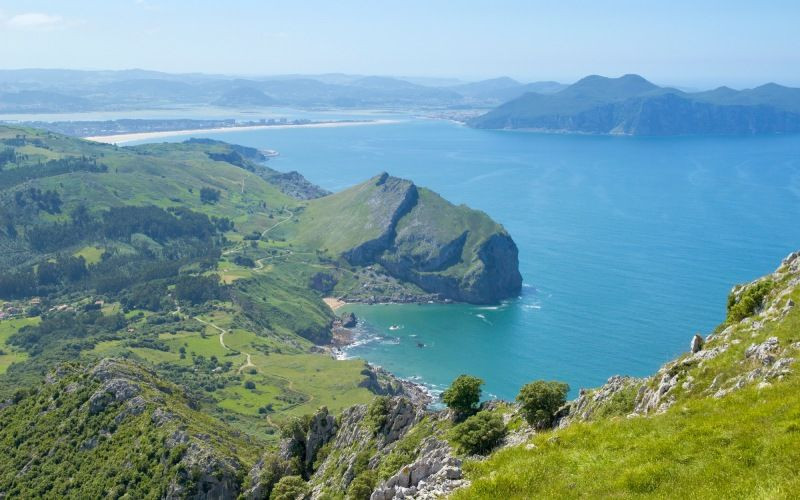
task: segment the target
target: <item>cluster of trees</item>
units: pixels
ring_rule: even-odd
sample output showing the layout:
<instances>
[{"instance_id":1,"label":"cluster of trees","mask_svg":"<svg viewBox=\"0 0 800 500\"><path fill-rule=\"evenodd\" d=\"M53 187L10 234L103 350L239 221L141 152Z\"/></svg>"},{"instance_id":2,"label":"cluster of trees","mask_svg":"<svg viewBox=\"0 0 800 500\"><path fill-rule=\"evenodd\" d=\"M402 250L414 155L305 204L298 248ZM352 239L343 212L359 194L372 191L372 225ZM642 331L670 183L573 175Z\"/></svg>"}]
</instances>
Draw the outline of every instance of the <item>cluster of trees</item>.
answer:
<instances>
[{"instance_id":1,"label":"cluster of trees","mask_svg":"<svg viewBox=\"0 0 800 500\"><path fill-rule=\"evenodd\" d=\"M17 163L17 155L15 149L11 148L5 148L2 150L0 150L0 170L2 170L6 163Z\"/></svg>"},{"instance_id":2,"label":"cluster of trees","mask_svg":"<svg viewBox=\"0 0 800 500\"><path fill-rule=\"evenodd\" d=\"M226 289L219 284L219 276L215 274L209 275L183 275L179 277L175 285L174 291L176 298L194 305L200 304L212 300L216 300L224 298Z\"/></svg>"},{"instance_id":3,"label":"cluster of trees","mask_svg":"<svg viewBox=\"0 0 800 500\"><path fill-rule=\"evenodd\" d=\"M202 203L207 204L214 204L218 202L220 198L220 191L212 188L204 187L200 191L200 199Z\"/></svg>"},{"instance_id":4,"label":"cluster of trees","mask_svg":"<svg viewBox=\"0 0 800 500\"><path fill-rule=\"evenodd\" d=\"M104 338L102 334L108 335L125 327L127 323L124 316L120 314L104 315L99 309L79 312L67 311L46 315L38 325L29 325L21 328L9 338L8 343L24 349L33 355L39 354L48 347L54 347L62 341L84 339L88 341L86 345L78 348L92 348L94 342Z\"/></svg>"},{"instance_id":5,"label":"cluster of trees","mask_svg":"<svg viewBox=\"0 0 800 500\"><path fill-rule=\"evenodd\" d=\"M483 380L474 376L460 375L442 395L442 400L453 412L454 418L459 424L454 427L451 433L452 440L460 447L462 452L473 454L485 454L495 447L505 435L506 429L501 416L497 412L479 411ZM569 388L567 384L559 382L538 380L525 385L521 389L517 397L523 417L532 426L538 429L548 428L553 425L557 412L565 403Z\"/></svg>"},{"instance_id":6,"label":"cluster of trees","mask_svg":"<svg viewBox=\"0 0 800 500\"><path fill-rule=\"evenodd\" d=\"M34 250L42 252L58 250L75 244L91 236L122 240L128 240L134 233L141 233L160 243L175 239L195 238L202 241L210 241L216 234L233 229L233 222L226 218L210 218L206 215L181 207L165 210L155 206L133 206L113 207L96 218L82 205L72 211L69 222L36 225L28 230L27 239Z\"/></svg>"},{"instance_id":7,"label":"cluster of trees","mask_svg":"<svg viewBox=\"0 0 800 500\"><path fill-rule=\"evenodd\" d=\"M11 169L0 169L0 189L7 189L33 179L49 177L65 174L70 172L83 171L97 173L107 172L108 168L106 165L97 162L96 158L91 158L83 157L68 157L50 160L44 163L39 163L35 165L24 165Z\"/></svg>"},{"instance_id":8,"label":"cluster of trees","mask_svg":"<svg viewBox=\"0 0 800 500\"><path fill-rule=\"evenodd\" d=\"M48 190L44 192L37 188L29 188L28 190L22 191L18 191L14 193L14 203L17 208L24 208L30 205L34 206L36 209L44 211L50 214L57 214L61 213L61 209L62 201L58 192L54 190Z\"/></svg>"},{"instance_id":9,"label":"cluster of trees","mask_svg":"<svg viewBox=\"0 0 800 500\"><path fill-rule=\"evenodd\" d=\"M71 283L79 281L87 277L89 273L85 259L81 256L77 257L71 256L59 256L55 261L46 261L39 264L36 273L37 282L40 286L57 285L67 282Z\"/></svg>"}]
</instances>

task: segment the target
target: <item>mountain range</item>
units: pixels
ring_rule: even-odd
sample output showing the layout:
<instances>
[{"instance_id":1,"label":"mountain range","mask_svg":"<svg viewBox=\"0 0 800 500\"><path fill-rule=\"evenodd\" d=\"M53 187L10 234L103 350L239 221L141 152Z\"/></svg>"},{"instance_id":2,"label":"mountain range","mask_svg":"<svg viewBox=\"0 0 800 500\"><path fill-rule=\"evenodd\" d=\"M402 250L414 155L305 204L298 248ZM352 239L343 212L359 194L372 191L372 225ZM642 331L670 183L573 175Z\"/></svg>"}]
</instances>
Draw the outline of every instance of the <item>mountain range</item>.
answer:
<instances>
[{"instance_id":1,"label":"mountain range","mask_svg":"<svg viewBox=\"0 0 800 500\"><path fill-rule=\"evenodd\" d=\"M594 75L586 77L562 90L549 94L529 92L469 121L469 125L478 128L501 129L527 129L544 131L632 135L756 134L767 133L794 133L800 131L800 90L771 83L756 88L739 91L724 87L709 91L689 93L674 88L658 86L637 75L630 74L617 78L608 78Z\"/></svg>"},{"instance_id":2,"label":"mountain range","mask_svg":"<svg viewBox=\"0 0 800 500\"><path fill-rule=\"evenodd\" d=\"M194 74L172 74L141 70L109 71L43 70L0 70L0 113L57 112L133 109L179 104L214 105L225 107L306 106L361 107L377 106L390 107L491 107L530 91L548 92L560 89L563 85L553 82L523 84L507 77L468 84L455 84L443 80L444 85L429 85L393 77L349 75L292 75L263 78L247 78Z\"/></svg>"}]
</instances>

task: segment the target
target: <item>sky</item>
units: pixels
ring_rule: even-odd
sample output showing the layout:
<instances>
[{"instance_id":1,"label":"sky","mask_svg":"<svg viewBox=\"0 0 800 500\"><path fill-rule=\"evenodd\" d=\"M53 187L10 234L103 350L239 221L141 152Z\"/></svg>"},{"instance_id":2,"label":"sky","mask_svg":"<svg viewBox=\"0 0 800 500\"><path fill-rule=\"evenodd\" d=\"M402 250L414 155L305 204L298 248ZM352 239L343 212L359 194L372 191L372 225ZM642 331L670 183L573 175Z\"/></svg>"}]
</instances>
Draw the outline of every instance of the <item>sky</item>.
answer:
<instances>
[{"instance_id":1,"label":"sky","mask_svg":"<svg viewBox=\"0 0 800 500\"><path fill-rule=\"evenodd\" d=\"M800 87L800 0L722 1L700 0L485 1L415 0L390 1L314 0L286 1L264 0L56 0L0 1L0 69L29 68L112 69L142 68L170 72L195 72L246 75L339 73L458 78L469 81L506 75L524 81L555 80L568 83L588 74L615 76L636 72L657 83L704 89L724 84L741 89L770 81Z\"/></svg>"}]
</instances>

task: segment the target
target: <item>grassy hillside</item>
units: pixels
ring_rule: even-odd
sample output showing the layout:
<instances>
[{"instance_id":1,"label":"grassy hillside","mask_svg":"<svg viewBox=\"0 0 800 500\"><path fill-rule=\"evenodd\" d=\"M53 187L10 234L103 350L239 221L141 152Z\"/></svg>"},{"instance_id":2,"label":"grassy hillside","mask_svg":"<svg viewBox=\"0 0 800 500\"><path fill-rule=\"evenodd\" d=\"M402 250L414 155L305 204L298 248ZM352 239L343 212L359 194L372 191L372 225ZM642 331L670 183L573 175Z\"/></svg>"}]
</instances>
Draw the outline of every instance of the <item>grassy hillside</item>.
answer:
<instances>
[{"instance_id":1,"label":"grassy hillside","mask_svg":"<svg viewBox=\"0 0 800 500\"><path fill-rule=\"evenodd\" d=\"M728 320L711 335L701 351L685 355L666 365L653 378L616 383L585 393L574 405L570 423L563 428L539 434L528 443L497 452L486 461L469 463L466 468L472 486L455 494L454 498L606 497L625 498L796 498L800 491L800 380L796 374L795 358L800 354L800 309L793 305L800 301L800 258L793 256L773 274L751 284L733 289L728 306Z\"/></svg>"}]
</instances>

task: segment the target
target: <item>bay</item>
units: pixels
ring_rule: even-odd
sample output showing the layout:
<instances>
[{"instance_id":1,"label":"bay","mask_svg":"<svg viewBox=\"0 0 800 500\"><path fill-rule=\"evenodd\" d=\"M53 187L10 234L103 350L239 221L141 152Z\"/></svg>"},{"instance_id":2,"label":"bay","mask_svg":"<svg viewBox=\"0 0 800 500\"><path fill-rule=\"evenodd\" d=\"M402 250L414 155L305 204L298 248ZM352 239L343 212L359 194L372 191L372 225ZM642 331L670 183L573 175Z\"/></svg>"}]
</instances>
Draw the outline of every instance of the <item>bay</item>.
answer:
<instances>
[{"instance_id":1,"label":"bay","mask_svg":"<svg viewBox=\"0 0 800 500\"><path fill-rule=\"evenodd\" d=\"M203 136L281 152L269 165L281 171L296 170L330 191L342 189L384 171L431 188L453 202L483 210L507 228L520 249L520 267L525 284L522 296L491 308L462 305L348 305L360 318L360 342L346 353L374 362L401 376L421 380L437 391L462 372L484 377L488 395L512 399L522 384L537 378L564 380L576 389L600 385L612 374L648 375L664 362L687 349L694 332L708 333L724 319L726 296L732 286L772 271L786 254L800 247L800 136L646 138L544 134L522 132L475 130L448 122L406 117L400 123L376 126L241 131Z\"/></svg>"}]
</instances>

